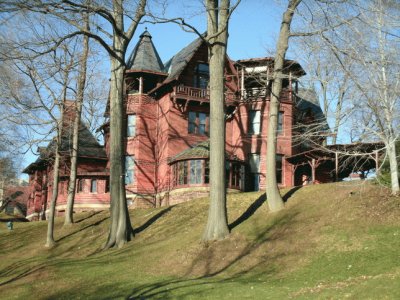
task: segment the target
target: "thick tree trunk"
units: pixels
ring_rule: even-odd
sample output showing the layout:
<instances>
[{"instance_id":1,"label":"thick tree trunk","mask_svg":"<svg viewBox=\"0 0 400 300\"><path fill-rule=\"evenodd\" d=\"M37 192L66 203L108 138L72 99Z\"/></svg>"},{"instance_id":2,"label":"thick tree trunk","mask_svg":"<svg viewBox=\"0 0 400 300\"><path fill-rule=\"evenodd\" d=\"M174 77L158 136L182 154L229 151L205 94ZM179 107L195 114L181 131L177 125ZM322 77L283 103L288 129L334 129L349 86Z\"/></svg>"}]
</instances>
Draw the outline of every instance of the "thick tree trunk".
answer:
<instances>
[{"instance_id":1,"label":"thick tree trunk","mask_svg":"<svg viewBox=\"0 0 400 300\"><path fill-rule=\"evenodd\" d=\"M111 68L110 107L110 138L109 142L110 146L110 189L111 207L110 205L111 221L109 235L106 243L104 249L116 246L121 247L133 237L133 229L130 220L126 201L125 178L125 158L124 125L125 114L124 105L124 79L125 65L124 60L127 47L141 19L145 13L146 0L140 0L137 5L131 24L126 32L124 30L124 11L123 0L112 0L113 12L113 28L114 26L112 52L110 52Z\"/></svg>"},{"instance_id":2,"label":"thick tree trunk","mask_svg":"<svg viewBox=\"0 0 400 300\"><path fill-rule=\"evenodd\" d=\"M81 66L80 71L78 85L77 90L77 94L75 112L75 116L73 124L73 129L71 161L71 168L68 187L68 194L64 225L68 225L73 223L73 209L75 197L76 188L77 166L78 155L79 147L79 133L81 117L82 107L83 103L85 86L86 82L87 63L89 48L89 38L85 35L83 38L83 52L81 57L80 66ZM85 24L88 26L88 23Z\"/></svg>"},{"instance_id":3,"label":"thick tree trunk","mask_svg":"<svg viewBox=\"0 0 400 300\"><path fill-rule=\"evenodd\" d=\"M122 247L126 242L130 240L133 235L133 231L129 217L126 199L125 182L125 146L123 134L124 132L124 108L123 104L124 96L123 90L124 74L125 67L117 58L111 58L112 75L111 79L110 100L110 172L111 224L108 238L105 249L115 246Z\"/></svg>"},{"instance_id":4,"label":"thick tree trunk","mask_svg":"<svg viewBox=\"0 0 400 300\"><path fill-rule=\"evenodd\" d=\"M281 25L279 38L277 43L277 47L274 65L273 83L271 97L269 108L269 117L267 143L266 163L267 167L266 173L267 187L266 191L267 195L267 200L269 208L272 212L281 210L284 206L284 203L279 191L276 178L276 163L277 141L278 114L279 112L279 98L282 88L283 69L285 57L288 47L290 32L290 25L293 17L294 11L301 1L302 0L290 0L287 9L283 15L283 19Z\"/></svg>"},{"instance_id":5,"label":"thick tree trunk","mask_svg":"<svg viewBox=\"0 0 400 300\"><path fill-rule=\"evenodd\" d=\"M208 21L208 35L211 36L223 28L226 29L217 37L210 40L209 52L210 82L210 204L207 225L203 237L205 241L222 239L228 235L229 231L227 221L225 176L225 123L224 100L224 71L228 33L228 19L227 14L229 6L229 1L221 1L221 7L218 7L218 1L207 1ZM220 23L218 24L218 10L220 13Z\"/></svg>"}]
</instances>

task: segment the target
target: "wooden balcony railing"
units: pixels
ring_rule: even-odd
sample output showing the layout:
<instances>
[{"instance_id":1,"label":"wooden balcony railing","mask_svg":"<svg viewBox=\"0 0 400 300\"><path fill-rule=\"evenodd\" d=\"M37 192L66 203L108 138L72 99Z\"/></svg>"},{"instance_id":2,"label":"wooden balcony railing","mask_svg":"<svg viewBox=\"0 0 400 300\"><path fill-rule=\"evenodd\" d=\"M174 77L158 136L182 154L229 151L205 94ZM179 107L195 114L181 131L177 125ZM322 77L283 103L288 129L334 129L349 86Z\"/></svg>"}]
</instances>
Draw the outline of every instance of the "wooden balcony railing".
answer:
<instances>
[{"instance_id":1,"label":"wooden balcony railing","mask_svg":"<svg viewBox=\"0 0 400 300\"><path fill-rule=\"evenodd\" d=\"M204 89L186 86L184 85L179 85L174 87L174 97L179 98L181 98L189 100L195 100L203 102L209 102L210 97L209 94L209 89ZM226 99L225 102L227 103L231 103L239 100L238 96L231 92L226 92L225 95Z\"/></svg>"}]
</instances>

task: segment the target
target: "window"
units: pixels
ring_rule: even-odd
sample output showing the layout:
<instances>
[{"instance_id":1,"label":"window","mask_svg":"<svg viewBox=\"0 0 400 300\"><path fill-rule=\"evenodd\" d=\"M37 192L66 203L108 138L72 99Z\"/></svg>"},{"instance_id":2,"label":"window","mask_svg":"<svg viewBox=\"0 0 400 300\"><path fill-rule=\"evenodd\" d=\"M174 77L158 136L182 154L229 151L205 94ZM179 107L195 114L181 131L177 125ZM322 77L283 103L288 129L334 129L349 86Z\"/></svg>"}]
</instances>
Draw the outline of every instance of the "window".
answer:
<instances>
[{"instance_id":1,"label":"window","mask_svg":"<svg viewBox=\"0 0 400 300\"><path fill-rule=\"evenodd\" d=\"M96 179L92 179L91 183L91 187L90 192L93 193L97 193L97 181Z\"/></svg>"},{"instance_id":2,"label":"window","mask_svg":"<svg viewBox=\"0 0 400 300\"><path fill-rule=\"evenodd\" d=\"M251 134L260 134L261 124L261 112L256 110L251 110L249 114L249 128L248 133Z\"/></svg>"},{"instance_id":3,"label":"window","mask_svg":"<svg viewBox=\"0 0 400 300\"><path fill-rule=\"evenodd\" d=\"M176 180L177 185L186 185L188 182L188 177L187 166L188 162L186 161L181 161L176 164Z\"/></svg>"},{"instance_id":4,"label":"window","mask_svg":"<svg viewBox=\"0 0 400 300\"><path fill-rule=\"evenodd\" d=\"M176 163L174 167L175 177L175 186L184 185L188 185L209 184L209 162L205 160L198 159L196 160L180 161Z\"/></svg>"},{"instance_id":5,"label":"window","mask_svg":"<svg viewBox=\"0 0 400 300\"><path fill-rule=\"evenodd\" d=\"M134 182L134 169L135 161L134 156L126 156L125 159L125 183L126 185L133 184Z\"/></svg>"},{"instance_id":6,"label":"window","mask_svg":"<svg viewBox=\"0 0 400 300\"><path fill-rule=\"evenodd\" d=\"M284 115L283 111L279 111L278 116L278 121L277 132L278 134L282 134L283 132L283 113Z\"/></svg>"},{"instance_id":7,"label":"window","mask_svg":"<svg viewBox=\"0 0 400 300\"><path fill-rule=\"evenodd\" d=\"M205 89L207 88L209 80L209 65L205 63L198 63L195 69L194 76L194 87Z\"/></svg>"},{"instance_id":8,"label":"window","mask_svg":"<svg viewBox=\"0 0 400 300\"><path fill-rule=\"evenodd\" d=\"M204 178L204 183L208 184L209 182L209 161L207 161L209 160L205 161L205 165Z\"/></svg>"},{"instance_id":9,"label":"window","mask_svg":"<svg viewBox=\"0 0 400 300\"><path fill-rule=\"evenodd\" d=\"M203 182L202 173L202 161L200 160L191 160L190 163L190 184L200 184Z\"/></svg>"},{"instance_id":10,"label":"window","mask_svg":"<svg viewBox=\"0 0 400 300\"><path fill-rule=\"evenodd\" d=\"M259 173L260 171L260 155L257 153L252 153L249 155L249 159L250 171L252 173Z\"/></svg>"},{"instance_id":11,"label":"window","mask_svg":"<svg viewBox=\"0 0 400 300\"><path fill-rule=\"evenodd\" d=\"M84 192L84 181L86 180L82 179L79 179L78 182L77 192L80 193Z\"/></svg>"},{"instance_id":12,"label":"window","mask_svg":"<svg viewBox=\"0 0 400 300\"><path fill-rule=\"evenodd\" d=\"M134 137L136 134L136 115L128 115L127 120L127 136L130 137Z\"/></svg>"},{"instance_id":13,"label":"window","mask_svg":"<svg viewBox=\"0 0 400 300\"><path fill-rule=\"evenodd\" d=\"M232 163L231 168L231 180L230 185L234 187L239 187L240 185L240 176L241 168L240 164L236 163Z\"/></svg>"},{"instance_id":14,"label":"window","mask_svg":"<svg viewBox=\"0 0 400 300\"><path fill-rule=\"evenodd\" d=\"M109 193L110 191L110 183L109 179L106 179L105 182L105 193Z\"/></svg>"},{"instance_id":15,"label":"window","mask_svg":"<svg viewBox=\"0 0 400 300\"><path fill-rule=\"evenodd\" d=\"M283 176L282 175L283 156L282 154L281 154L277 154L276 157L276 175L277 183L282 183Z\"/></svg>"},{"instance_id":16,"label":"window","mask_svg":"<svg viewBox=\"0 0 400 300\"><path fill-rule=\"evenodd\" d=\"M199 112L189 112L188 117L188 133L203 135L208 135L208 131L209 115L205 113Z\"/></svg>"}]
</instances>

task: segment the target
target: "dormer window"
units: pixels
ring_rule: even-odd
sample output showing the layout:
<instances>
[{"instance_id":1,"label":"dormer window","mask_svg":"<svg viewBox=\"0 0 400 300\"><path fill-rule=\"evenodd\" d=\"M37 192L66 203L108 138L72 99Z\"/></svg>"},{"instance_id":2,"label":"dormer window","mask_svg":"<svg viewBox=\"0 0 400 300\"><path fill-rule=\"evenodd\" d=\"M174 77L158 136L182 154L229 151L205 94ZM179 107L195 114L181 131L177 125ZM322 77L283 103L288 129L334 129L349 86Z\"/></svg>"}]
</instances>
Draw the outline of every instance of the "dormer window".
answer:
<instances>
[{"instance_id":1,"label":"dormer window","mask_svg":"<svg viewBox=\"0 0 400 300\"><path fill-rule=\"evenodd\" d=\"M209 79L209 65L205 63L198 63L196 66L194 73L194 87L200 88L202 89L206 89L208 85Z\"/></svg>"}]
</instances>

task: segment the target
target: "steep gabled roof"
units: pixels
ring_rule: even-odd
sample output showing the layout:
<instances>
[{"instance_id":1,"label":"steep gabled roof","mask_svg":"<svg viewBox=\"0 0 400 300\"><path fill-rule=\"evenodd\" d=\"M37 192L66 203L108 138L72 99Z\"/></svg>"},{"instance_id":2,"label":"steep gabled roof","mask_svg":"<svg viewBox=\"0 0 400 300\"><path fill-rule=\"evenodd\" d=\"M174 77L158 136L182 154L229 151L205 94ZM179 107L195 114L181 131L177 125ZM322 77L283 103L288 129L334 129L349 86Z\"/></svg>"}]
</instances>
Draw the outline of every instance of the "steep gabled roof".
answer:
<instances>
[{"instance_id":1,"label":"steep gabled roof","mask_svg":"<svg viewBox=\"0 0 400 300\"><path fill-rule=\"evenodd\" d=\"M150 34L146 29L140 36L140 38L134 49L128 59L126 67L129 69L137 71L151 71L160 73L163 72L164 66L154 45Z\"/></svg>"},{"instance_id":2,"label":"steep gabled roof","mask_svg":"<svg viewBox=\"0 0 400 300\"><path fill-rule=\"evenodd\" d=\"M203 42L203 38L199 37L187 46L180 51L168 61L165 64L164 72L168 73L168 76L165 81L166 83L177 79L182 72L190 61Z\"/></svg>"},{"instance_id":3,"label":"steep gabled roof","mask_svg":"<svg viewBox=\"0 0 400 300\"><path fill-rule=\"evenodd\" d=\"M83 157L89 157L93 158L106 159L107 157L103 146L101 146L97 140L86 126L81 121L79 131L79 138L78 142L79 146L78 151L78 156ZM72 127L65 131L63 135L61 146L61 153L71 154L72 150Z\"/></svg>"},{"instance_id":4,"label":"steep gabled roof","mask_svg":"<svg viewBox=\"0 0 400 300\"><path fill-rule=\"evenodd\" d=\"M81 122L79 130L79 138L78 142L79 146L78 153L78 157L85 157L104 160L108 158L107 157L104 147L100 145L96 139L86 126ZM46 166L54 154L56 142L54 138L46 147L38 147L39 156L34 163L32 163L23 170L23 173L31 173L33 170L40 169ZM72 135L73 131L72 126L65 128L62 136L60 153L63 155L70 155L72 152Z\"/></svg>"}]
</instances>

